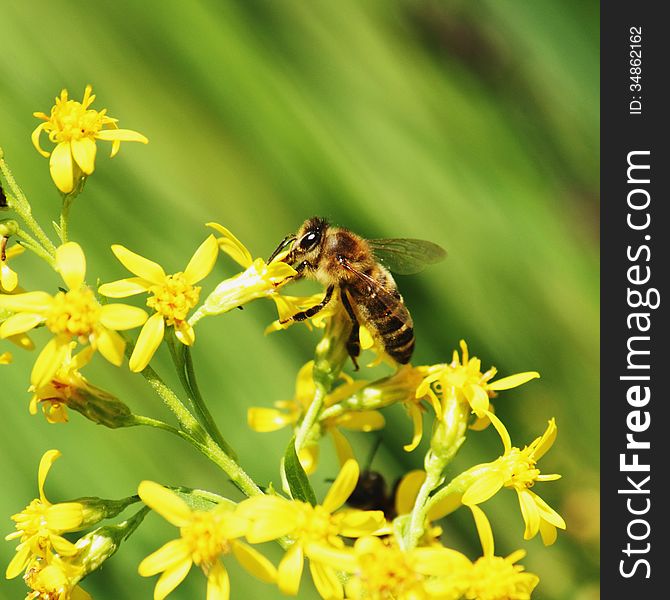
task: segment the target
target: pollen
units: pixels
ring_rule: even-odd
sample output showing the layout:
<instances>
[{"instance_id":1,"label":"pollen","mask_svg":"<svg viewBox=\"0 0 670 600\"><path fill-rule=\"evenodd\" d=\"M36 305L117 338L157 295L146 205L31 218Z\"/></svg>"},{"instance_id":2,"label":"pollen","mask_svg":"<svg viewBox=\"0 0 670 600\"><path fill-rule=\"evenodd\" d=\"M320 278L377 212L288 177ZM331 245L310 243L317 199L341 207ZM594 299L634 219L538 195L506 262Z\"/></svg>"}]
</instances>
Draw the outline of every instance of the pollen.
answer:
<instances>
[{"instance_id":1,"label":"pollen","mask_svg":"<svg viewBox=\"0 0 670 600\"><path fill-rule=\"evenodd\" d=\"M231 549L230 541L221 532L222 524L221 515L214 511L209 512L193 512L192 521L180 530L182 539L188 547L192 559L194 563L206 569L215 563L220 554L228 554Z\"/></svg>"},{"instance_id":2,"label":"pollen","mask_svg":"<svg viewBox=\"0 0 670 600\"><path fill-rule=\"evenodd\" d=\"M63 334L84 339L95 332L99 322L101 307L91 290L85 286L66 292L60 292L55 295L53 304L46 321L47 327L55 334Z\"/></svg>"},{"instance_id":3,"label":"pollen","mask_svg":"<svg viewBox=\"0 0 670 600\"><path fill-rule=\"evenodd\" d=\"M295 531L294 535L299 539L306 543L311 542L323 542L333 538L340 532L337 526L332 520L331 515L323 507L319 505L313 507L305 502L301 507L298 520L298 525Z\"/></svg>"},{"instance_id":4,"label":"pollen","mask_svg":"<svg viewBox=\"0 0 670 600\"><path fill-rule=\"evenodd\" d=\"M168 325L173 325L185 320L189 312L198 302L201 288L188 283L184 274L180 272L173 275L167 275L161 284L153 286L149 290L151 294L147 300L147 306L153 309L164 317Z\"/></svg>"},{"instance_id":5,"label":"pollen","mask_svg":"<svg viewBox=\"0 0 670 600\"><path fill-rule=\"evenodd\" d=\"M468 598L476 598L480 600L526 600L530 598L530 594L537 583L537 577L530 573L525 573L520 565L514 565L510 560L495 556L479 558L474 564Z\"/></svg>"},{"instance_id":6,"label":"pollen","mask_svg":"<svg viewBox=\"0 0 670 600\"><path fill-rule=\"evenodd\" d=\"M84 138L93 138L102 129L106 110L100 112L87 108L91 101L90 92L86 91L83 104L74 100L68 99L66 94L57 99L45 128L48 133L50 141L54 143L67 142Z\"/></svg>"},{"instance_id":7,"label":"pollen","mask_svg":"<svg viewBox=\"0 0 670 600\"><path fill-rule=\"evenodd\" d=\"M514 447L509 454L504 458L505 466L505 487L522 490L532 487L540 474L540 471L535 467L536 461L529 457L527 453Z\"/></svg>"},{"instance_id":8,"label":"pollen","mask_svg":"<svg viewBox=\"0 0 670 600\"><path fill-rule=\"evenodd\" d=\"M366 597L377 600L384 600L403 597L421 582L422 576L415 571L408 562L408 557L398 549L384 546L384 549L372 554L367 554L359 557L359 563L362 567L360 577L362 586L367 592Z\"/></svg>"}]
</instances>

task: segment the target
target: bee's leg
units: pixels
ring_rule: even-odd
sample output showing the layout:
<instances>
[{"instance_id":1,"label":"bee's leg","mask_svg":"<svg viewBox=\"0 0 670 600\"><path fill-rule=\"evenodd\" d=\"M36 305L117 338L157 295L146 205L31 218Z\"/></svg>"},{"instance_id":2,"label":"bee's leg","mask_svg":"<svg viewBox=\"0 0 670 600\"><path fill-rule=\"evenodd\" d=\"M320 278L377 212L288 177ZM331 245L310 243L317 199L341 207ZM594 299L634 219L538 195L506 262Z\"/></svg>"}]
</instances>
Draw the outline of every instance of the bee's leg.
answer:
<instances>
[{"instance_id":1,"label":"bee's leg","mask_svg":"<svg viewBox=\"0 0 670 600\"><path fill-rule=\"evenodd\" d=\"M346 289L342 289L340 294L342 302L352 322L352 327L346 346L347 351L354 365L356 371L360 369L356 358L360 355L359 322L349 300Z\"/></svg>"},{"instance_id":2,"label":"bee's leg","mask_svg":"<svg viewBox=\"0 0 670 600\"><path fill-rule=\"evenodd\" d=\"M332 285L327 288L326 293L322 301L318 304L304 311L298 312L288 319L280 321L282 324L291 321L302 321L315 315L323 309L329 302L332 296L334 290L334 286Z\"/></svg>"}]
</instances>

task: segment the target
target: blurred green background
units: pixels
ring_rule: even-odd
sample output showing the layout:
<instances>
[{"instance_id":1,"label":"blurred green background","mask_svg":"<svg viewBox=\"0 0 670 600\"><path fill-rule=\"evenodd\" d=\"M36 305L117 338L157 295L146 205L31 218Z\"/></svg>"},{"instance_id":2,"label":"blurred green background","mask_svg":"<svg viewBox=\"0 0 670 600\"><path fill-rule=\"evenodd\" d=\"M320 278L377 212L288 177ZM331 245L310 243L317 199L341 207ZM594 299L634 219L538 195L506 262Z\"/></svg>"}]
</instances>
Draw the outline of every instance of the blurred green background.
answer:
<instances>
[{"instance_id":1,"label":"blurred green background","mask_svg":"<svg viewBox=\"0 0 670 600\"><path fill-rule=\"evenodd\" d=\"M96 170L74 208L70 234L86 248L90 282L127 276L108 248L117 241L163 264L168 272L181 271L207 232L202 224L213 219L227 226L258 256L267 256L279 240L311 215L323 215L368 237L422 237L439 243L449 250L448 260L416 276L397 279L416 324L416 365L445 361L463 337L486 368L496 364L501 375L537 369L543 378L501 396L495 407L520 447L542 433L550 416L558 418L559 439L539 467L564 474L557 483L537 485L536 491L565 516L569 529L547 550L538 539L525 544L516 493L502 492L485 506L493 525L498 555L523 547L530 552L522 564L542 578L534 599L591 600L598 597L599 342L599 148L599 11L597 2L426 1L388 0L193 2L158 1L101 3L41 0L2 4L0 67L0 145L43 225L58 217L59 195L48 174L48 163L30 145L34 111L48 111L62 86L78 101L89 82L98 96L94 106L149 137L150 145L126 144L112 161L106 148L99 152ZM33 354L15 352L15 366L0 368L4 416L0 421L0 463L4 488L0 503L7 533L13 529L8 517L35 497L38 459L50 447L64 452L49 476L47 495L53 502L86 495L117 498L132 493L141 479L200 487L240 497L220 473L186 445L154 430L107 431L72 413L68 425L48 425L41 416L29 417L26 387ZM278 461L290 433L258 434L247 430L245 409L292 397L297 368L310 358L318 335L300 327L265 337L262 329L275 317L272 303L258 302L201 326L194 354L203 390L216 418L251 474L260 482L278 481ZM97 599L150 598L155 581L136 575L138 561L177 533L157 516L149 515L139 532L83 586ZM425 445L410 455L401 450L412 430L401 407L385 411L389 422L373 466L392 480L403 471L420 466ZM91 381L116 393L140 413L169 418L142 379L97 360L86 372ZM470 436L453 466L453 472L499 455L500 442L492 428ZM444 540L474 557L480 552L470 516L461 510L444 523ZM59 282L29 255L14 261L24 287L52 289ZM230 562L233 598L281 597L276 589L254 581ZM314 484L321 497L337 470L331 445L326 439ZM195 572L172 594L175 599L204 598L204 576ZM222 257L204 291L235 272L235 264ZM0 583L0 598L22 598L26 588L20 579ZM362 461L375 438L374 434L350 436ZM15 544L0 545L0 564L8 564ZM167 352L157 354L156 369L169 374ZM316 596L306 576L300 597ZM276 563L281 552L270 544L266 552Z\"/></svg>"}]
</instances>

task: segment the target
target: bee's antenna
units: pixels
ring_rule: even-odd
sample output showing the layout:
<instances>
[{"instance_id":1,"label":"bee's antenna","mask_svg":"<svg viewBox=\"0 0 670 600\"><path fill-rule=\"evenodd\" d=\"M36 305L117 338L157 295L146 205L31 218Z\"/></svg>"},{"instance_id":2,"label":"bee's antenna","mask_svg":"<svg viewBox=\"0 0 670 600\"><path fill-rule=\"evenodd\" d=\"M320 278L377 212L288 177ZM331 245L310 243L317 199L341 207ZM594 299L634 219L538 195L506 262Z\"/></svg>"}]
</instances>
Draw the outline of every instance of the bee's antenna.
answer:
<instances>
[{"instance_id":1,"label":"bee's antenna","mask_svg":"<svg viewBox=\"0 0 670 600\"><path fill-rule=\"evenodd\" d=\"M294 234L290 234L283 239L278 246L272 253L266 263L271 263L273 259L291 243L297 238Z\"/></svg>"},{"instance_id":2,"label":"bee's antenna","mask_svg":"<svg viewBox=\"0 0 670 600\"><path fill-rule=\"evenodd\" d=\"M381 444L382 440L382 436L377 436L376 440L373 444L368 454L366 461L365 466L363 470L365 471L369 471L373 460Z\"/></svg>"}]
</instances>

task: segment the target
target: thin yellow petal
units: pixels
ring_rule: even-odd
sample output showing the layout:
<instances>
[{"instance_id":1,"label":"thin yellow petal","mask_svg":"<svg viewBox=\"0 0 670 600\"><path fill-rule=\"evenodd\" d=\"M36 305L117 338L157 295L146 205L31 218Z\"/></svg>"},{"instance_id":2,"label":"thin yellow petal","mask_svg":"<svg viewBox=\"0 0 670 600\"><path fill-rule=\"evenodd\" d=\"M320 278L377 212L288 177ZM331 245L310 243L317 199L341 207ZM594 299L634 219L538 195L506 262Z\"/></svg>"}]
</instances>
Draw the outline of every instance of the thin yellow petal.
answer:
<instances>
[{"instance_id":1,"label":"thin yellow petal","mask_svg":"<svg viewBox=\"0 0 670 600\"><path fill-rule=\"evenodd\" d=\"M413 437L411 442L403 446L405 451L409 452L414 451L421 441L423 432L423 421L422 412L416 404L410 404L408 411L412 419L413 427Z\"/></svg>"},{"instance_id":2,"label":"thin yellow petal","mask_svg":"<svg viewBox=\"0 0 670 600\"><path fill-rule=\"evenodd\" d=\"M432 521L436 521L457 510L463 504L462 499L462 493L452 493L439 500L428 510L428 519Z\"/></svg>"},{"instance_id":3,"label":"thin yellow petal","mask_svg":"<svg viewBox=\"0 0 670 600\"><path fill-rule=\"evenodd\" d=\"M209 573L207 579L207 589L206 600L229 600L230 594L230 582L227 570L223 564L218 560L216 560Z\"/></svg>"},{"instance_id":4,"label":"thin yellow petal","mask_svg":"<svg viewBox=\"0 0 670 600\"><path fill-rule=\"evenodd\" d=\"M253 430L259 432L268 432L278 430L296 421L289 414L275 409L259 407L248 408L247 417L248 426Z\"/></svg>"},{"instance_id":5,"label":"thin yellow petal","mask_svg":"<svg viewBox=\"0 0 670 600\"><path fill-rule=\"evenodd\" d=\"M97 348L104 358L117 367L122 365L126 342L116 331L109 329L103 328L97 338Z\"/></svg>"},{"instance_id":6,"label":"thin yellow petal","mask_svg":"<svg viewBox=\"0 0 670 600\"><path fill-rule=\"evenodd\" d=\"M505 426L495 414L490 411L486 411L485 414L490 420L494 426L500 436L503 443L504 449L505 454L509 453L512 447L511 443L511 439L509 434Z\"/></svg>"},{"instance_id":7,"label":"thin yellow petal","mask_svg":"<svg viewBox=\"0 0 670 600\"><path fill-rule=\"evenodd\" d=\"M109 304L101 306L100 321L104 326L117 331L126 330L141 326L147 321L147 313L142 309L134 306L122 304Z\"/></svg>"},{"instance_id":8,"label":"thin yellow petal","mask_svg":"<svg viewBox=\"0 0 670 600\"><path fill-rule=\"evenodd\" d=\"M138 573L142 576L147 577L174 567L188 560L190 555L188 545L180 538L171 541L165 544L160 548L142 560L138 567Z\"/></svg>"},{"instance_id":9,"label":"thin yellow petal","mask_svg":"<svg viewBox=\"0 0 670 600\"><path fill-rule=\"evenodd\" d=\"M21 574L28 565L32 554L31 546L27 543L19 545L16 553L10 562L6 570L6 579L12 579Z\"/></svg>"},{"instance_id":10,"label":"thin yellow petal","mask_svg":"<svg viewBox=\"0 0 670 600\"><path fill-rule=\"evenodd\" d=\"M75 530L81 525L83 518L83 508L81 504L77 502L67 502L52 505L47 510L45 514L45 522L49 529L56 531L71 531Z\"/></svg>"},{"instance_id":11,"label":"thin yellow petal","mask_svg":"<svg viewBox=\"0 0 670 600\"><path fill-rule=\"evenodd\" d=\"M95 135L96 139L107 141L132 142L131 141L147 144L148 140L145 136L135 131L127 129L103 129Z\"/></svg>"},{"instance_id":12,"label":"thin yellow petal","mask_svg":"<svg viewBox=\"0 0 670 600\"><path fill-rule=\"evenodd\" d=\"M18 283L18 276L4 261L0 263L0 284L3 290L7 292L11 292L17 287Z\"/></svg>"},{"instance_id":13,"label":"thin yellow petal","mask_svg":"<svg viewBox=\"0 0 670 600\"><path fill-rule=\"evenodd\" d=\"M153 284L161 284L165 281L166 275L162 267L158 264L135 253L120 245L112 245L112 250L117 258L129 271Z\"/></svg>"},{"instance_id":14,"label":"thin yellow petal","mask_svg":"<svg viewBox=\"0 0 670 600\"><path fill-rule=\"evenodd\" d=\"M77 553L78 549L73 543L62 537L54 534L49 534L49 540L55 551L62 556L73 556Z\"/></svg>"},{"instance_id":15,"label":"thin yellow petal","mask_svg":"<svg viewBox=\"0 0 670 600\"><path fill-rule=\"evenodd\" d=\"M255 549L241 542L234 541L232 545L233 552L240 565L249 573L262 581L269 583L275 582L277 577L277 570L271 562Z\"/></svg>"},{"instance_id":16,"label":"thin yellow petal","mask_svg":"<svg viewBox=\"0 0 670 600\"><path fill-rule=\"evenodd\" d=\"M462 498L463 505L472 505L484 502L496 494L502 487L504 483L503 475L496 469L492 469L487 472L485 472L467 489Z\"/></svg>"},{"instance_id":17,"label":"thin yellow petal","mask_svg":"<svg viewBox=\"0 0 670 600\"><path fill-rule=\"evenodd\" d=\"M366 535L372 534L385 525L385 517L383 511L373 510L366 511L354 509L348 509L338 512L336 516L340 534L345 537L357 538Z\"/></svg>"},{"instance_id":18,"label":"thin yellow petal","mask_svg":"<svg viewBox=\"0 0 670 600\"><path fill-rule=\"evenodd\" d=\"M539 529L542 541L545 546L553 545L557 539L558 535L556 527L550 523L544 520L540 521Z\"/></svg>"},{"instance_id":19,"label":"thin yellow petal","mask_svg":"<svg viewBox=\"0 0 670 600\"><path fill-rule=\"evenodd\" d=\"M265 496L243 501L237 506L239 514L251 520L246 536L247 540L252 544L267 542L284 536L290 533L296 528L298 516L291 502L279 497Z\"/></svg>"},{"instance_id":20,"label":"thin yellow petal","mask_svg":"<svg viewBox=\"0 0 670 600\"><path fill-rule=\"evenodd\" d=\"M73 170L73 164L71 151L69 142L61 142L54 149L50 157L50 171L52 179L60 191L67 194L72 191L74 187Z\"/></svg>"},{"instance_id":21,"label":"thin yellow petal","mask_svg":"<svg viewBox=\"0 0 670 600\"><path fill-rule=\"evenodd\" d=\"M140 333L136 344L129 361L129 367L132 372L141 372L149 363L163 339L165 326L163 317L158 312L149 318L144 325Z\"/></svg>"},{"instance_id":22,"label":"thin yellow petal","mask_svg":"<svg viewBox=\"0 0 670 600\"><path fill-rule=\"evenodd\" d=\"M301 543L295 543L287 552L279 564L277 580L278 586L281 592L287 595L297 595L304 565L304 555Z\"/></svg>"},{"instance_id":23,"label":"thin yellow petal","mask_svg":"<svg viewBox=\"0 0 670 600\"><path fill-rule=\"evenodd\" d=\"M488 384L488 389L495 391L505 390L517 387L533 379L541 377L538 372L532 371L534 372L523 372L499 379Z\"/></svg>"},{"instance_id":24,"label":"thin yellow petal","mask_svg":"<svg viewBox=\"0 0 670 600\"><path fill-rule=\"evenodd\" d=\"M311 559L349 573L353 573L357 571L359 567L356 555L352 552L350 548L344 549L337 549L330 546L314 543L310 543L306 548L306 555Z\"/></svg>"},{"instance_id":25,"label":"thin yellow petal","mask_svg":"<svg viewBox=\"0 0 670 600\"><path fill-rule=\"evenodd\" d=\"M479 417L483 417L488 409L489 405L489 397L482 387L478 385L468 385L464 387L464 392L473 412Z\"/></svg>"},{"instance_id":26,"label":"thin yellow petal","mask_svg":"<svg viewBox=\"0 0 670 600\"><path fill-rule=\"evenodd\" d=\"M318 465L319 451L319 447L318 443L309 443L299 450L298 454L299 460L306 474L311 476L316 470Z\"/></svg>"},{"instance_id":27,"label":"thin yellow petal","mask_svg":"<svg viewBox=\"0 0 670 600\"><path fill-rule=\"evenodd\" d=\"M69 242L62 245L56 250L55 265L56 272L58 271L70 290L74 290L79 288L84 282L86 270L86 260L82 248L75 242Z\"/></svg>"},{"instance_id":28,"label":"thin yellow petal","mask_svg":"<svg viewBox=\"0 0 670 600\"><path fill-rule=\"evenodd\" d=\"M359 431L366 432L375 431L384 428L385 424L384 416L379 412L375 410L369 410L367 411L353 412L347 413L337 420L337 425L344 428L354 431Z\"/></svg>"},{"instance_id":29,"label":"thin yellow petal","mask_svg":"<svg viewBox=\"0 0 670 600\"><path fill-rule=\"evenodd\" d=\"M344 435L340 431L333 427L330 430L331 437L333 441L339 464L344 465L347 461L355 458L352 447Z\"/></svg>"},{"instance_id":30,"label":"thin yellow petal","mask_svg":"<svg viewBox=\"0 0 670 600\"><path fill-rule=\"evenodd\" d=\"M198 248L189 262L184 272L185 279L190 284L195 284L207 276L212 270L215 264L218 253L218 245L215 237L211 234Z\"/></svg>"},{"instance_id":31,"label":"thin yellow petal","mask_svg":"<svg viewBox=\"0 0 670 600\"><path fill-rule=\"evenodd\" d=\"M32 329L46 320L45 316L38 314L22 312L13 315L5 320L0 327L0 337L5 338L22 334Z\"/></svg>"},{"instance_id":32,"label":"thin yellow petal","mask_svg":"<svg viewBox=\"0 0 670 600\"><path fill-rule=\"evenodd\" d=\"M173 568L164 572L157 582L154 591L154 600L162 600L176 588L184 579L190 570L193 562L189 559L179 564Z\"/></svg>"},{"instance_id":33,"label":"thin yellow petal","mask_svg":"<svg viewBox=\"0 0 670 600\"><path fill-rule=\"evenodd\" d=\"M494 542L492 530L488 519L483 511L477 505L471 505L470 509L473 515L483 551L483 556L490 557L494 556Z\"/></svg>"},{"instance_id":34,"label":"thin yellow petal","mask_svg":"<svg viewBox=\"0 0 670 600\"><path fill-rule=\"evenodd\" d=\"M96 149L97 150L95 142L91 138L86 137L76 140L71 140L71 146L72 154L75 161L79 166L83 173L89 175L93 173L95 166Z\"/></svg>"},{"instance_id":35,"label":"thin yellow petal","mask_svg":"<svg viewBox=\"0 0 670 600\"><path fill-rule=\"evenodd\" d=\"M396 491L395 505L397 514L400 515L409 514L413 509L418 493L426 478L426 472L423 470L412 470L402 477Z\"/></svg>"},{"instance_id":36,"label":"thin yellow petal","mask_svg":"<svg viewBox=\"0 0 670 600\"><path fill-rule=\"evenodd\" d=\"M554 417L548 421L548 425L546 430L537 443L533 453L533 458L537 461L551 448L557 437L557 428Z\"/></svg>"},{"instance_id":37,"label":"thin yellow petal","mask_svg":"<svg viewBox=\"0 0 670 600\"><path fill-rule=\"evenodd\" d=\"M332 513L344 504L355 488L359 477L359 468L358 463L352 459L346 462L341 469L336 479L330 488L322 504L323 507L327 512Z\"/></svg>"},{"instance_id":38,"label":"thin yellow petal","mask_svg":"<svg viewBox=\"0 0 670 600\"><path fill-rule=\"evenodd\" d=\"M138 493L143 502L170 522L177 527L183 527L190 523L192 518L192 512L186 503L173 492L157 483L146 480L140 483L138 487Z\"/></svg>"},{"instance_id":39,"label":"thin yellow petal","mask_svg":"<svg viewBox=\"0 0 670 600\"><path fill-rule=\"evenodd\" d=\"M213 228L224 237L218 239L218 244L222 251L226 253L245 269L249 267L253 261L252 257L247 249L228 229L217 223L211 222L206 224L207 226Z\"/></svg>"},{"instance_id":40,"label":"thin yellow petal","mask_svg":"<svg viewBox=\"0 0 670 600\"><path fill-rule=\"evenodd\" d=\"M195 332L193 327L186 321L182 321L175 324L174 328L177 339L183 344L187 346L192 346L195 341Z\"/></svg>"},{"instance_id":41,"label":"thin yellow petal","mask_svg":"<svg viewBox=\"0 0 670 600\"><path fill-rule=\"evenodd\" d=\"M530 493L539 511L541 518L556 527L562 529L566 529L566 524L563 518L537 494L529 490L528 493Z\"/></svg>"},{"instance_id":42,"label":"thin yellow petal","mask_svg":"<svg viewBox=\"0 0 670 600\"><path fill-rule=\"evenodd\" d=\"M51 381L56 372L61 366L66 358L69 346L68 340L62 338L58 336L53 338L44 348L39 355L35 363L31 372L31 385L37 388L41 387Z\"/></svg>"},{"instance_id":43,"label":"thin yellow petal","mask_svg":"<svg viewBox=\"0 0 670 600\"><path fill-rule=\"evenodd\" d=\"M50 152L48 152L42 149L40 143L40 139L41 133L44 129L47 123L41 123L34 129L31 135L31 140L35 148L43 157L47 158L50 156Z\"/></svg>"},{"instance_id":44,"label":"thin yellow petal","mask_svg":"<svg viewBox=\"0 0 670 600\"><path fill-rule=\"evenodd\" d=\"M130 296L145 292L147 292L151 284L151 283L140 277L133 277L119 280L102 285L98 288L98 292L102 295L113 298L121 298Z\"/></svg>"},{"instance_id":45,"label":"thin yellow petal","mask_svg":"<svg viewBox=\"0 0 670 600\"><path fill-rule=\"evenodd\" d=\"M310 561L309 566L314 584L322 598L329 600L338 600L344 598L344 592L342 584L339 580L334 570L331 568L314 561Z\"/></svg>"},{"instance_id":46,"label":"thin yellow petal","mask_svg":"<svg viewBox=\"0 0 670 600\"><path fill-rule=\"evenodd\" d=\"M518 497L523 519L525 523L524 539L528 540L534 537L539 532L540 519L540 515L531 493L526 490L517 490Z\"/></svg>"},{"instance_id":47,"label":"thin yellow petal","mask_svg":"<svg viewBox=\"0 0 670 600\"><path fill-rule=\"evenodd\" d=\"M44 485L47 475L56 459L61 456L61 451L54 449L46 451L41 458L38 470L38 486L40 498L43 503L47 503L44 491Z\"/></svg>"},{"instance_id":48,"label":"thin yellow petal","mask_svg":"<svg viewBox=\"0 0 670 600\"><path fill-rule=\"evenodd\" d=\"M4 294L0 295L0 307L5 308L11 311L16 312L22 311L40 313L48 311L53 305L53 297L46 292L36 291L17 294L7 295Z\"/></svg>"}]
</instances>

